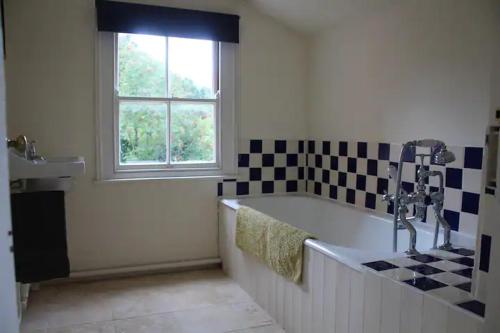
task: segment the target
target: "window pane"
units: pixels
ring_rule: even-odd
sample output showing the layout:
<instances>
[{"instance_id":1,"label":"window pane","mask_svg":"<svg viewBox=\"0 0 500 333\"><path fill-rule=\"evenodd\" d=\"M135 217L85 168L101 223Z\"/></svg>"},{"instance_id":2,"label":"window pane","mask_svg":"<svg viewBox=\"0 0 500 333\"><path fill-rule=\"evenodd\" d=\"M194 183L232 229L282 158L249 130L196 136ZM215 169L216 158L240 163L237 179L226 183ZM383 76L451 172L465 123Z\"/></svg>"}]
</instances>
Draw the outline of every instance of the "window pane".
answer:
<instances>
[{"instance_id":1,"label":"window pane","mask_svg":"<svg viewBox=\"0 0 500 333\"><path fill-rule=\"evenodd\" d=\"M149 97L166 97L166 38L157 36L130 34L124 34L120 33L118 36L118 64L119 90L120 96Z\"/></svg>"},{"instance_id":2,"label":"window pane","mask_svg":"<svg viewBox=\"0 0 500 333\"><path fill-rule=\"evenodd\" d=\"M216 145L215 122L215 105L211 103L189 103L173 102L171 105L171 159L172 163L205 163L210 162L214 163L216 159L215 154Z\"/></svg>"},{"instance_id":3,"label":"window pane","mask_svg":"<svg viewBox=\"0 0 500 333\"><path fill-rule=\"evenodd\" d=\"M184 98L201 98L205 99L214 98L214 42L211 41L168 37L169 77L169 93L171 97Z\"/></svg>"},{"instance_id":4,"label":"window pane","mask_svg":"<svg viewBox=\"0 0 500 333\"><path fill-rule=\"evenodd\" d=\"M120 104L119 122L120 140L120 164L141 164L162 163L166 163L167 119L167 104L162 103L144 102L122 102Z\"/></svg>"}]
</instances>

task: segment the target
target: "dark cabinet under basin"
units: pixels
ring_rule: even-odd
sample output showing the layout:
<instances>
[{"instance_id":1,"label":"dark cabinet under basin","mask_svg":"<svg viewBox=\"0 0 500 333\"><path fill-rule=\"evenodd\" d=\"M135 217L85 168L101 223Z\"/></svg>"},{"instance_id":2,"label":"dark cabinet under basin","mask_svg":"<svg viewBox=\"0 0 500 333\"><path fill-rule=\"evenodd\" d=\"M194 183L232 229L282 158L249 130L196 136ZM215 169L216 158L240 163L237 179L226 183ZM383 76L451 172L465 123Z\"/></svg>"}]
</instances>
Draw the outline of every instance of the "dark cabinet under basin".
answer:
<instances>
[{"instance_id":1,"label":"dark cabinet under basin","mask_svg":"<svg viewBox=\"0 0 500 333\"><path fill-rule=\"evenodd\" d=\"M26 283L37 282L69 276L70 269L67 250L65 208L64 191L46 191L42 192L11 193L11 201L16 278L18 282Z\"/></svg>"}]
</instances>

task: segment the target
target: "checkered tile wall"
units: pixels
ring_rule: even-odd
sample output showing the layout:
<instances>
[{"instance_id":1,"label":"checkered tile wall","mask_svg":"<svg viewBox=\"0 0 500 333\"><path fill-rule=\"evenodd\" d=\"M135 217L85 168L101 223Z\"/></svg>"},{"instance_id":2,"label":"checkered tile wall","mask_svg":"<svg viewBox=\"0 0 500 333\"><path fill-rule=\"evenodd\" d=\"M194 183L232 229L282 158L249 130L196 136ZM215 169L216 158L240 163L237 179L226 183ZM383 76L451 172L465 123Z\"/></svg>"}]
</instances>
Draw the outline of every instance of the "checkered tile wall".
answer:
<instances>
[{"instance_id":1,"label":"checkered tile wall","mask_svg":"<svg viewBox=\"0 0 500 333\"><path fill-rule=\"evenodd\" d=\"M307 192L361 207L392 214L393 206L381 201L383 192L395 193L395 183L387 176L387 168L391 165L397 166L402 145L385 143L307 140L278 140L244 139L239 141L238 170L238 177L219 182L217 190L219 196L251 195L294 192ZM427 169L443 171L445 178L445 195L444 216L454 229L471 234L476 233L481 189L483 147L449 147L456 157L456 161L445 166L433 165L426 159L424 164ZM403 172L403 186L408 191L414 191L416 187L416 176L419 166L414 154L407 154ZM430 191L435 191L438 187L438 178L434 177L429 182ZM429 206L426 222L435 223L435 219Z\"/></svg>"},{"instance_id":2,"label":"checkered tile wall","mask_svg":"<svg viewBox=\"0 0 500 333\"><path fill-rule=\"evenodd\" d=\"M238 163L238 177L234 179L224 179L224 181L218 183L218 196L225 196L265 194L295 192L305 192L304 172L305 158L304 140L267 140L253 139L251 140L240 140L239 146Z\"/></svg>"},{"instance_id":3,"label":"checkered tile wall","mask_svg":"<svg viewBox=\"0 0 500 333\"><path fill-rule=\"evenodd\" d=\"M387 168L391 165L398 166L401 145L382 143L335 141L318 141L308 140L306 146L306 188L307 192L362 207L392 214L393 206L381 201L381 197L384 192L395 193L395 183L387 176ZM447 147L456 155L456 161L445 166L430 164L428 157L423 164L425 168L442 171L445 176L445 193L444 216L451 225L453 230L457 230L471 234L476 232L478 217L480 195L481 191L482 163L483 147ZM415 161L415 151L405 157L403 173L403 188L410 192L415 190L420 161ZM428 184L431 191L437 191L439 184L438 177L433 177ZM435 223L434 216L429 206L426 222Z\"/></svg>"}]
</instances>

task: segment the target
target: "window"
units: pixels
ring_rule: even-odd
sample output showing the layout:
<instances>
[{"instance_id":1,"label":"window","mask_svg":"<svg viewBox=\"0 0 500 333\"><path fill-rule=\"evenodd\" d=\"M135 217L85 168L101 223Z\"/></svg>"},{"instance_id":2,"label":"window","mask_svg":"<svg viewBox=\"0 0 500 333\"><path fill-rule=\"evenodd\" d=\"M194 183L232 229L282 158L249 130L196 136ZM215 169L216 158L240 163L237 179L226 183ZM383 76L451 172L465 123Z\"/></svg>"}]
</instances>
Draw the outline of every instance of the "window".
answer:
<instances>
[{"instance_id":1,"label":"window","mask_svg":"<svg viewBox=\"0 0 500 333\"><path fill-rule=\"evenodd\" d=\"M234 45L205 40L133 34L100 32L98 49L98 69L99 87L98 124L99 170L101 179L212 176L234 174L236 165L235 124L235 58Z\"/></svg>"}]
</instances>

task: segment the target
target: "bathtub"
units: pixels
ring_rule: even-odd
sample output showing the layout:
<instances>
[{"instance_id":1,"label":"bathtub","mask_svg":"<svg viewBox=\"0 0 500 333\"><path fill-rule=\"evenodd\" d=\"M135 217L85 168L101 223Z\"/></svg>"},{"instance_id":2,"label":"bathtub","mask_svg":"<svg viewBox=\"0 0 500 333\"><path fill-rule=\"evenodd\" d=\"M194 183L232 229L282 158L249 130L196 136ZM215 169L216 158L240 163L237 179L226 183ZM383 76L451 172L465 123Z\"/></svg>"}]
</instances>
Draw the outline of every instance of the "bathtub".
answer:
<instances>
[{"instance_id":1,"label":"bathtub","mask_svg":"<svg viewBox=\"0 0 500 333\"><path fill-rule=\"evenodd\" d=\"M383 281L373 282L374 276L367 278L361 263L382 259L404 256L404 251L408 248L409 234L405 229L398 232L398 253L392 253L392 220L390 216L356 208L314 196L304 195L285 195L230 199L221 199L219 203L219 248L224 271L232 278L289 333L298 332L334 332L339 333L392 331L386 319L393 317L394 325L401 325L401 332L405 332L403 321L392 312L384 317L379 305L367 307L367 295L375 294L382 297ZM310 239L305 242L303 278L303 284L295 284L281 277L255 258L239 250L234 243L236 220L236 212L240 205L248 206L268 215L307 231L317 236L315 240ZM425 223L414 223L417 230L417 249L422 252L431 249L434 233L434 227ZM476 245L474 237L452 231L452 243L456 246L472 248ZM408 289L398 285L401 291ZM386 288L397 288L389 284ZM438 239L442 243L442 233ZM379 311L378 316L372 312ZM401 308L395 305L394 309Z\"/></svg>"},{"instance_id":2,"label":"bathtub","mask_svg":"<svg viewBox=\"0 0 500 333\"><path fill-rule=\"evenodd\" d=\"M290 195L286 196L273 196L238 199L222 199L222 204L235 210L241 205L247 206L287 223L316 235L317 240L306 240L306 246L311 247L356 269L360 269L360 264L370 261L400 256L404 255L404 251L408 249L409 241L409 234L407 230L398 230L398 253L392 253L392 244L393 222L390 216L384 216L371 211L355 208L317 197L302 195ZM434 234L434 227L425 223L414 223L417 233L417 251L428 251L432 246ZM469 248L474 248L475 239L468 235L452 232L452 244ZM442 243L443 236L441 232L438 244Z\"/></svg>"}]
</instances>

